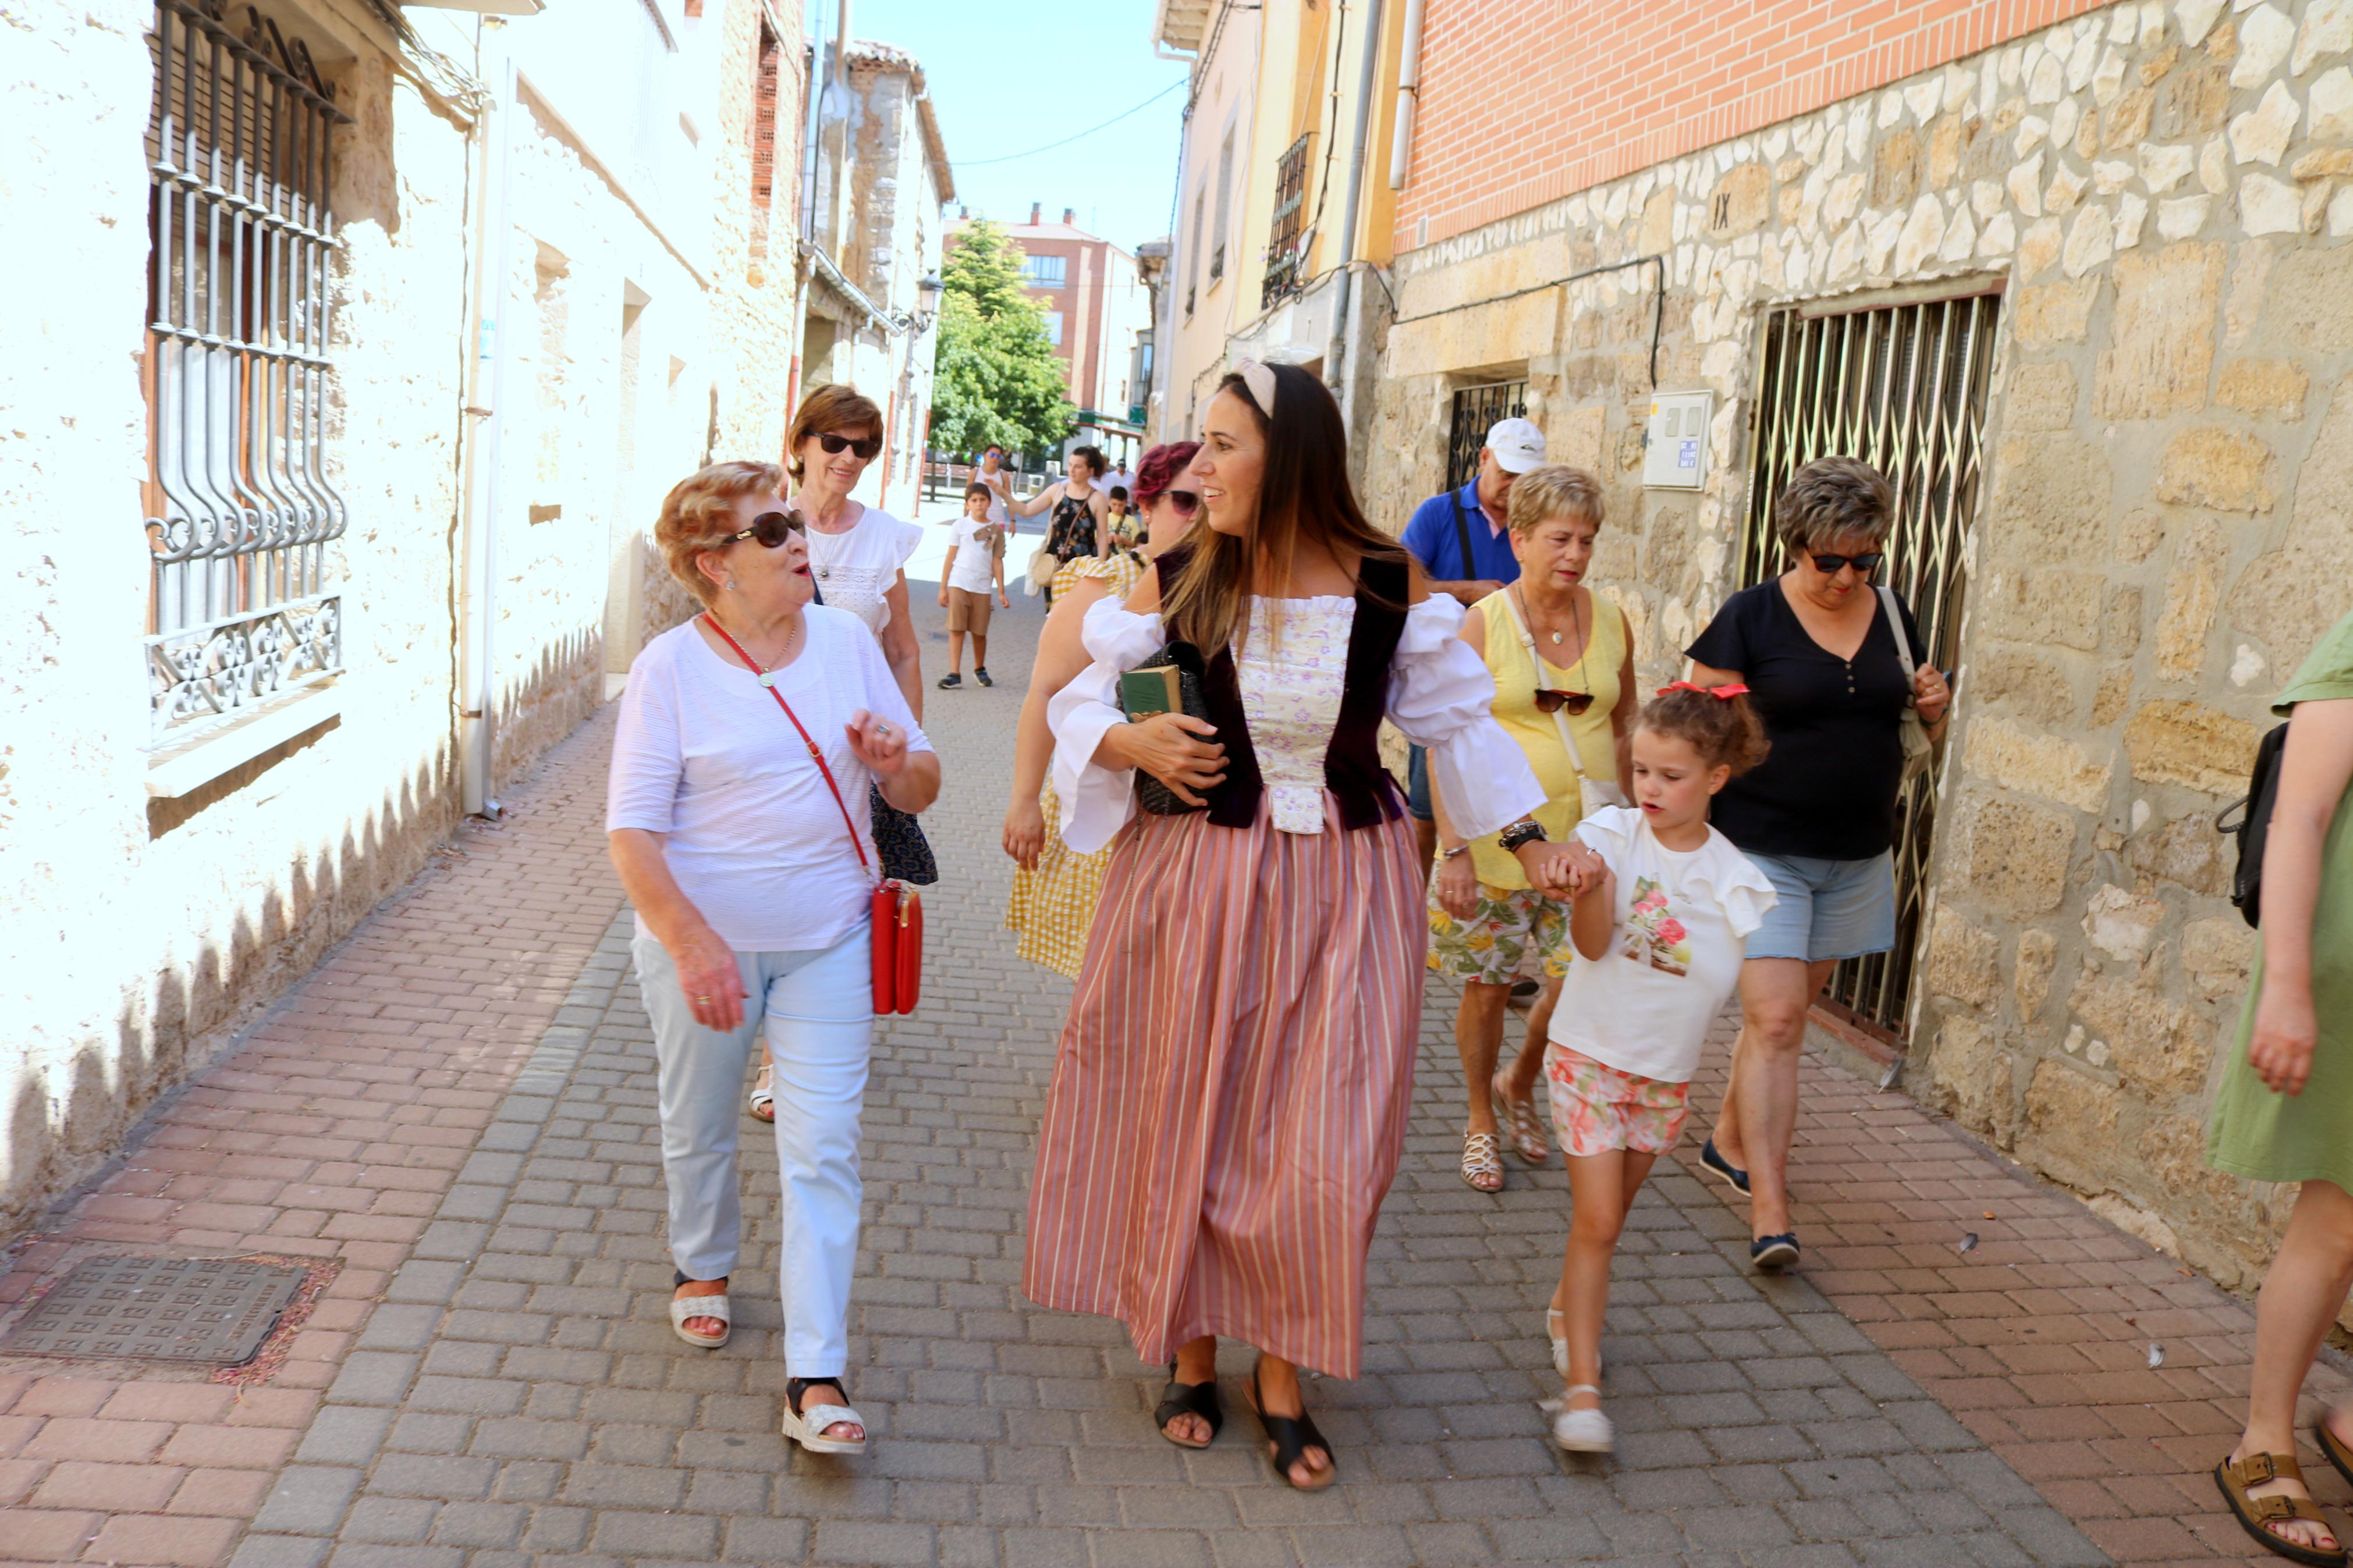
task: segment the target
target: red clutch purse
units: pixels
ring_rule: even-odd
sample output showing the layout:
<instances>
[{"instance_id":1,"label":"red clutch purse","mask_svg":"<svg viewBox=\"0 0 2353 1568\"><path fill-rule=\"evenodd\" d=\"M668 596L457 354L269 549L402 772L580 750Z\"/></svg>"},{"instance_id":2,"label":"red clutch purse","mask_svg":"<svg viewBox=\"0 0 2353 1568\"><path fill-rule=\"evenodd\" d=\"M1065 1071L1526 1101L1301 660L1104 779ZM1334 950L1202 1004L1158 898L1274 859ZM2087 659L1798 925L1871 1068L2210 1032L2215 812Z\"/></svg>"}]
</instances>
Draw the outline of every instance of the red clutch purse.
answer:
<instances>
[{"instance_id":1,"label":"red clutch purse","mask_svg":"<svg viewBox=\"0 0 2353 1568\"><path fill-rule=\"evenodd\" d=\"M873 1011L879 1015L913 1013L919 1000L923 936L923 910L918 891L896 880L884 880L872 895L871 964Z\"/></svg>"},{"instance_id":2,"label":"red clutch purse","mask_svg":"<svg viewBox=\"0 0 2353 1568\"><path fill-rule=\"evenodd\" d=\"M871 896L871 932L872 1009L876 1015L903 1015L913 1012L919 999L923 940L923 916L920 896L913 888L893 879L881 879ZM798 733L836 800L862 869L875 875L842 796L819 748L778 691L762 681ZM764 675L758 666L712 616L703 617L755 675Z\"/></svg>"}]
</instances>

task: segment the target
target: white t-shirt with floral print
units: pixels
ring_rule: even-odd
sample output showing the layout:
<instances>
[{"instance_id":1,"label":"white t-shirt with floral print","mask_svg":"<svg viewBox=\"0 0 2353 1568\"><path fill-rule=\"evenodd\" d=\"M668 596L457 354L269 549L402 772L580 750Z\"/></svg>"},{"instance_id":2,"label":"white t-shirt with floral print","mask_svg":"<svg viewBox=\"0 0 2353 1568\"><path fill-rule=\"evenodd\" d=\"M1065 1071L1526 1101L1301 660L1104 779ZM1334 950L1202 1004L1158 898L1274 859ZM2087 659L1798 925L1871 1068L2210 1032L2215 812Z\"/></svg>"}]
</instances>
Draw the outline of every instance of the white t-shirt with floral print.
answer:
<instances>
[{"instance_id":1,"label":"white t-shirt with floral print","mask_svg":"<svg viewBox=\"0 0 2353 1568\"><path fill-rule=\"evenodd\" d=\"M1687 1083L1695 1072L1706 1031L1737 984L1746 941L1778 899L1767 876L1713 826L1704 844L1694 850L1677 852L1659 844L1639 807L1619 806L1594 811L1578 824L1575 834L1602 858L1615 877L1615 923L1608 953L1596 961L1575 955L1550 1025L1550 1039L1626 1073L1662 1081Z\"/></svg>"}]
</instances>

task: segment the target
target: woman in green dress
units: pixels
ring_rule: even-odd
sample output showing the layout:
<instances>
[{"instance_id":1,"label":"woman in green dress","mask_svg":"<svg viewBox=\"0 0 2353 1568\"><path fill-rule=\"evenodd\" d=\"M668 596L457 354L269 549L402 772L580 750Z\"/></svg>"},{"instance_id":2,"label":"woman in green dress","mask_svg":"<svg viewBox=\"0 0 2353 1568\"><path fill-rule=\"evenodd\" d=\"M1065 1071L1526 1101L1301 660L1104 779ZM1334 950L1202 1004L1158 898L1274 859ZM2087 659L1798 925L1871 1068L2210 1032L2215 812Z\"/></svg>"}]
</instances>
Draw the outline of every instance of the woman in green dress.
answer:
<instances>
[{"instance_id":1,"label":"woman in green dress","mask_svg":"<svg viewBox=\"0 0 2353 1568\"><path fill-rule=\"evenodd\" d=\"M2215 1168L2261 1182L2300 1184L2292 1218L2260 1292L2248 1423L2239 1445L2215 1472L2225 1499L2250 1534L2277 1554L2321 1568L2345 1563L2346 1548L2312 1502L2298 1468L2294 1420L2300 1386L2353 1287L2353 810L2343 805L2353 777L2353 614L2327 633L2274 705L2290 721L2263 867L2260 931L2252 986L2210 1127L2208 1160ZM2325 1415L2313 1434L2322 1455L2353 1481L2353 1402Z\"/></svg>"}]
</instances>

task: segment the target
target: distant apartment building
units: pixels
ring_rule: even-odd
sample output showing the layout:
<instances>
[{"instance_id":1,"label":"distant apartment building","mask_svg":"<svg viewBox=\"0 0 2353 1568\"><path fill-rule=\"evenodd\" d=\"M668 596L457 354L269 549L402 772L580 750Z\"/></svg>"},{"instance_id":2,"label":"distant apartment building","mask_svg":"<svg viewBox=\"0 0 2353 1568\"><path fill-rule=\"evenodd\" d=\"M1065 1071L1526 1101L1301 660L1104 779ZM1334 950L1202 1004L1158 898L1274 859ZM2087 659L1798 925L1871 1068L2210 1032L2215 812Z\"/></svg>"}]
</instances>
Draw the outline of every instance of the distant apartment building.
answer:
<instances>
[{"instance_id":1,"label":"distant apartment building","mask_svg":"<svg viewBox=\"0 0 2353 1568\"><path fill-rule=\"evenodd\" d=\"M1153 300L1132 254L1075 226L1075 209L1064 207L1060 223L1044 222L1041 204L1033 204L1028 223L1007 226L1007 237L1023 251L1029 294L1044 310L1049 336L1063 366L1071 401L1079 410L1076 427L1065 445L1095 444L1115 461L1129 462L1142 450L1148 368L1141 363L1151 340Z\"/></svg>"}]
</instances>

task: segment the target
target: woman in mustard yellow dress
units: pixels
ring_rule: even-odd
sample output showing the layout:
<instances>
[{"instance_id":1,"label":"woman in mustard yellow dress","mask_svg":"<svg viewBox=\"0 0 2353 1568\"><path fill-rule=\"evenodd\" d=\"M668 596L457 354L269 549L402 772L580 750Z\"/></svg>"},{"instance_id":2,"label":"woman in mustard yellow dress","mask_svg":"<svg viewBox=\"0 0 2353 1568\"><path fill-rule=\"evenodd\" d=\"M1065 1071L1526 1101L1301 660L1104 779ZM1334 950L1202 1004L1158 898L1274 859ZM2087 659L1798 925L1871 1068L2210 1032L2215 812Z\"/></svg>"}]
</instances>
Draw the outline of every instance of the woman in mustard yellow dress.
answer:
<instances>
[{"instance_id":1,"label":"woman in mustard yellow dress","mask_svg":"<svg viewBox=\"0 0 2353 1568\"><path fill-rule=\"evenodd\" d=\"M1186 474L1198 446L1189 441L1155 446L1137 464L1134 500L1145 531L1141 554L1119 548L1107 558L1080 558L1063 565L1054 578L1051 612L1042 631L1018 725L1011 800L1003 831L1003 847L1017 863L1005 921L1019 935L1018 954L1075 980L1081 966L1111 849L1082 855L1066 847L1059 835L1060 805L1046 777L1054 742L1045 717L1047 700L1086 669L1091 660L1080 639L1085 611L1105 595L1124 603L1148 562L1179 541L1198 514L1199 500Z\"/></svg>"},{"instance_id":2,"label":"woman in mustard yellow dress","mask_svg":"<svg viewBox=\"0 0 2353 1568\"><path fill-rule=\"evenodd\" d=\"M1496 681L1493 716L1527 756L1548 799L1535 814L1550 842L1567 842L1585 810L1627 797L1629 731L1638 703L1626 618L1585 584L1604 510L1599 484L1584 470L1556 465L1535 468L1514 480L1507 513L1512 547L1523 568L1520 580L1474 605L1459 635L1481 654ZM1550 1015L1567 963L1567 904L1532 889L1515 859L1492 837L1467 842L1452 830L1442 797L1436 799L1440 856L1430 895L1430 969L1464 982L1455 1031L1470 1098L1461 1175L1476 1191L1499 1192L1505 1179L1499 1146L1505 1138L1531 1166L1549 1158L1542 1124L1530 1098L1542 1065ZM1541 968L1546 987L1528 1016L1525 1043L1508 1073L1497 1075L1510 990L1523 971Z\"/></svg>"}]
</instances>

